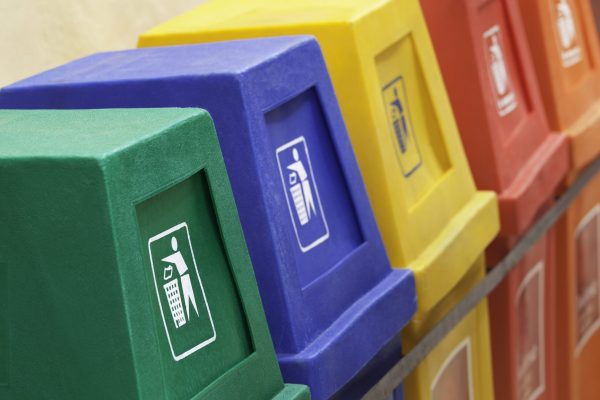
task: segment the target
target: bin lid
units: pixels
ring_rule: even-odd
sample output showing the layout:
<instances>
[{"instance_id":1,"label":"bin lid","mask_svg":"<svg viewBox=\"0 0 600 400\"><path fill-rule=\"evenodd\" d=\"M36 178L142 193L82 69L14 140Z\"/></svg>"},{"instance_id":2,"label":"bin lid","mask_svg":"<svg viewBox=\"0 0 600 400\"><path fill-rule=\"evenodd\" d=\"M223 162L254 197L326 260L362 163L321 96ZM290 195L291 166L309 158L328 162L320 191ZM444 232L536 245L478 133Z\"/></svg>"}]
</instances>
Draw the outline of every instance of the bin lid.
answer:
<instances>
[{"instance_id":1,"label":"bin lid","mask_svg":"<svg viewBox=\"0 0 600 400\"><path fill-rule=\"evenodd\" d=\"M600 137L597 133L600 128L600 47L589 0L519 0L520 9L543 101L551 128L566 133L571 143L571 168L575 174L600 154Z\"/></svg>"},{"instance_id":2,"label":"bin lid","mask_svg":"<svg viewBox=\"0 0 600 400\"><path fill-rule=\"evenodd\" d=\"M157 27L140 37L140 46L151 46L288 34L311 34L316 36L322 47L367 189L392 265L413 269L417 278L418 314L430 309L452 289L471 267L498 230L496 203L492 193L476 192L420 8L417 0L329 0L326 6L315 0L284 2L277 0L260 0L243 3L219 0L206 2L197 8Z\"/></svg>"},{"instance_id":3,"label":"bin lid","mask_svg":"<svg viewBox=\"0 0 600 400\"><path fill-rule=\"evenodd\" d=\"M3 350L0 361L11 372L0 376L0 393L12 398L115 399L154 398L158 392L169 398L240 398L265 399L290 390L299 398L308 399L308 389L298 386L284 388L212 121L203 109L164 109L122 110L0 110L0 184L3 189L0 205L2 255L0 287L10 296L2 309Z\"/></svg>"},{"instance_id":4,"label":"bin lid","mask_svg":"<svg viewBox=\"0 0 600 400\"><path fill-rule=\"evenodd\" d=\"M0 92L0 103L6 107L50 107L77 108L128 107L200 107L208 109L214 119L270 327L286 381L310 383L314 397L329 397L346 382L391 339L398 335L415 311L414 280L410 271L392 270L380 237L318 44L311 37L283 37L279 38L148 49L101 54L83 59L16 84ZM359 341L357 334L368 330L372 335ZM322 379L325 370L333 379Z\"/></svg>"},{"instance_id":5,"label":"bin lid","mask_svg":"<svg viewBox=\"0 0 600 400\"><path fill-rule=\"evenodd\" d=\"M478 0L421 0L431 36L477 187L498 192L501 218L501 235L516 236L523 234L533 222L546 202L550 200L569 169L567 140L564 136L549 130L517 3L503 0L484 1Z\"/></svg>"}]
</instances>

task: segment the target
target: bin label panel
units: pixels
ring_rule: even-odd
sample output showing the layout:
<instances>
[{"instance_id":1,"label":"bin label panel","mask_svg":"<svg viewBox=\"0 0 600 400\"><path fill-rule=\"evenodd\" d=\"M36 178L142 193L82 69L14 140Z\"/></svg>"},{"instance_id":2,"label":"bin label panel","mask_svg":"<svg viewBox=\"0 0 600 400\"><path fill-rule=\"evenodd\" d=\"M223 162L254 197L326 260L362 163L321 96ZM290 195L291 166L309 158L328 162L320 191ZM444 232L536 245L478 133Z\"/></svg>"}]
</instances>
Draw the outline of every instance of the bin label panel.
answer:
<instances>
[{"instance_id":1,"label":"bin label panel","mask_svg":"<svg viewBox=\"0 0 600 400\"><path fill-rule=\"evenodd\" d=\"M451 352L442 365L430 387L431 400L443 400L447 399L462 400L474 400L474 395L471 358L472 354L470 337L467 337Z\"/></svg>"},{"instance_id":2,"label":"bin label panel","mask_svg":"<svg viewBox=\"0 0 600 400\"><path fill-rule=\"evenodd\" d=\"M268 152L268 161L258 165L262 179L264 197L270 221L276 221L279 226L278 233L290 250L286 255L290 257L284 268L295 268L300 286L306 287L332 269L364 242L358 217L363 210L357 210L351 195L351 178L344 173L340 143L336 143L339 133L331 130L329 119L333 115L330 102L323 102L316 87L312 87L276 105L264 114L266 133L261 139L265 140L264 147ZM246 225L245 230L252 229Z\"/></svg>"},{"instance_id":3,"label":"bin label panel","mask_svg":"<svg viewBox=\"0 0 600 400\"><path fill-rule=\"evenodd\" d=\"M411 207L427 195L451 167L450 157L443 135L443 118L435 104L436 99L428 69L424 68L425 61L412 34L408 34L392 43L375 56L375 66L380 86L380 107L377 122L378 129L388 134L382 136L384 146L392 150L397 161L397 168L390 169L391 177L402 185L407 206ZM389 166L394 167L390 158Z\"/></svg>"},{"instance_id":4,"label":"bin label panel","mask_svg":"<svg viewBox=\"0 0 600 400\"><path fill-rule=\"evenodd\" d=\"M599 226L600 220L599 216L600 205L596 205L582 220L577 227L575 234L576 259L577 273L576 286L577 290L576 308L577 324L576 322L577 355L600 326L600 268L599 249L600 243Z\"/></svg>"},{"instance_id":5,"label":"bin label panel","mask_svg":"<svg viewBox=\"0 0 600 400\"><path fill-rule=\"evenodd\" d=\"M489 69L490 82L492 86L492 91L495 95L495 104L499 116L503 117L514 111L518 105L517 96L514 89L512 79L509 72L507 58L502 33L498 25L494 25L483 34L485 48L483 53L486 55L487 65Z\"/></svg>"},{"instance_id":6,"label":"bin label panel","mask_svg":"<svg viewBox=\"0 0 600 400\"><path fill-rule=\"evenodd\" d=\"M517 289L515 301L517 320L517 329L518 335L517 344L517 399L522 400L533 400L539 397L545 390L545 375L544 371L545 359L544 330L544 261L539 261L525 276Z\"/></svg>"},{"instance_id":7,"label":"bin label panel","mask_svg":"<svg viewBox=\"0 0 600 400\"><path fill-rule=\"evenodd\" d=\"M144 263L130 273L145 275L133 280L146 295L125 294L131 298L130 309L144 326L136 332L145 336L145 347L133 350L143 352L144 356L156 350L159 354L161 377L166 392L163 397L171 399L191 399L225 373L246 360L254 353L252 335L234 271L235 256L230 249L238 243L239 237L232 237L222 228L223 215L215 205L219 198L211 189L222 183L218 174L212 174L209 169L203 168L188 175L180 175L181 181L173 181L136 203L135 208L138 223L140 251Z\"/></svg>"},{"instance_id":8,"label":"bin label panel","mask_svg":"<svg viewBox=\"0 0 600 400\"><path fill-rule=\"evenodd\" d=\"M168 342L174 359L178 361L185 358L216 340L216 333L212 317L192 248L192 244L187 224L183 222L153 237L148 240L148 248L156 292L156 297L159 305Z\"/></svg>"},{"instance_id":9,"label":"bin label panel","mask_svg":"<svg viewBox=\"0 0 600 400\"><path fill-rule=\"evenodd\" d=\"M530 112L533 111L529 100L531 96L527 94L528 86L525 82L522 69L518 45L515 41L514 27L512 19L508 17L504 0L480 2L477 11L477 24L480 35L481 52L476 52L481 59L481 72L488 88L485 92L496 111L489 116L496 121L499 128L499 143L509 143L515 133L530 116Z\"/></svg>"},{"instance_id":10,"label":"bin label panel","mask_svg":"<svg viewBox=\"0 0 600 400\"><path fill-rule=\"evenodd\" d=\"M570 68L581 62L583 58L583 54L580 42L577 23L574 6L571 0L552 0L552 8L554 17L556 38L561 61L563 68Z\"/></svg>"},{"instance_id":11,"label":"bin label panel","mask_svg":"<svg viewBox=\"0 0 600 400\"><path fill-rule=\"evenodd\" d=\"M280 176L291 220L298 244L302 252L306 252L326 241L329 237L329 230L319 195L317 184L314 174L306 138L301 136L277 148L276 153Z\"/></svg>"},{"instance_id":12,"label":"bin label panel","mask_svg":"<svg viewBox=\"0 0 600 400\"><path fill-rule=\"evenodd\" d=\"M404 77L398 76L382 88L383 99L386 109L389 127L390 131L396 140L398 159L404 176L408 177L420 167L422 160L418 143L415 136L405 84Z\"/></svg>"}]
</instances>

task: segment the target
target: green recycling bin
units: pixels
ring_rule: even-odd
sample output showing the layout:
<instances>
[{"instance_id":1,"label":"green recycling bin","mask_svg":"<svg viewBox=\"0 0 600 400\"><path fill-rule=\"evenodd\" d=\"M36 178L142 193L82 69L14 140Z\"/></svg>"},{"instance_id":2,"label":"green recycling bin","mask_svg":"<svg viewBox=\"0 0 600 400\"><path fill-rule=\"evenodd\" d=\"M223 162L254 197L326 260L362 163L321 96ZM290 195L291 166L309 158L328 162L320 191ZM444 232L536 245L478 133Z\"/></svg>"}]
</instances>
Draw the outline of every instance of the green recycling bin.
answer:
<instances>
[{"instance_id":1,"label":"green recycling bin","mask_svg":"<svg viewBox=\"0 0 600 400\"><path fill-rule=\"evenodd\" d=\"M172 400L241 399L309 399L307 387L283 384L211 117L201 109L155 109L48 111L0 111L0 399L168 399Z\"/></svg>"}]
</instances>

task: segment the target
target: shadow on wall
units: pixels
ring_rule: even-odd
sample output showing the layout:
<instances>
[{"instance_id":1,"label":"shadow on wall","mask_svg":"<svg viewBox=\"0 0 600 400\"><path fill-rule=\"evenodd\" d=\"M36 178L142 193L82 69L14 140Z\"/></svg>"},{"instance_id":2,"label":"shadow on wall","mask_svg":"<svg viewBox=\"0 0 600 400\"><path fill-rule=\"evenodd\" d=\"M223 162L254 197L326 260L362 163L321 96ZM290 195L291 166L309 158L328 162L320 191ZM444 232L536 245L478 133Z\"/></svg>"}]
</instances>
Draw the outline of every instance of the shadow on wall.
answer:
<instances>
[{"instance_id":1,"label":"shadow on wall","mask_svg":"<svg viewBox=\"0 0 600 400\"><path fill-rule=\"evenodd\" d=\"M135 47L138 35L158 24L201 4L205 0L100 0L0 0L0 53L2 57L0 64L0 88L28 76L95 52Z\"/></svg>"}]
</instances>

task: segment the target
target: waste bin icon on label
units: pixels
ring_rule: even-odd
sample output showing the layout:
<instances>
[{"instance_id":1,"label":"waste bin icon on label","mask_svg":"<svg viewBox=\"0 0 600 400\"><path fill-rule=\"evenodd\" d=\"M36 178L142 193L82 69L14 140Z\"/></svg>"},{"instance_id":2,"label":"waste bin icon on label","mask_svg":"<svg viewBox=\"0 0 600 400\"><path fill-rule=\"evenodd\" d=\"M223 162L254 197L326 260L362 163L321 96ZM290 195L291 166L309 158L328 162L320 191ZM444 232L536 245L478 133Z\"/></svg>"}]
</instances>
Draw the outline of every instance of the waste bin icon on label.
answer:
<instances>
[{"instance_id":1,"label":"waste bin icon on label","mask_svg":"<svg viewBox=\"0 0 600 400\"><path fill-rule=\"evenodd\" d=\"M578 63L582 60L582 52L576 40L577 36L577 32L572 7L569 2L569 0L558 0L556 4L556 25L557 33L561 47L560 53L563 67L568 68Z\"/></svg>"},{"instance_id":2,"label":"waste bin icon on label","mask_svg":"<svg viewBox=\"0 0 600 400\"><path fill-rule=\"evenodd\" d=\"M310 158L307 143L304 137L299 137L279 147L276 151L277 160L282 183L289 211L300 249L306 252L324 242L329 238L329 231L326 219L322 208Z\"/></svg>"},{"instance_id":3,"label":"waste bin icon on label","mask_svg":"<svg viewBox=\"0 0 600 400\"><path fill-rule=\"evenodd\" d=\"M383 87L382 92L390 130L397 141L399 160L404 177L408 177L420 167L422 161L420 152L413 129L404 80L401 75Z\"/></svg>"},{"instance_id":4,"label":"waste bin icon on label","mask_svg":"<svg viewBox=\"0 0 600 400\"><path fill-rule=\"evenodd\" d=\"M168 342L174 359L178 361L201 349L216 340L216 333L212 317L193 252L188 227L185 221L149 239L148 247L157 298Z\"/></svg>"},{"instance_id":5,"label":"waste bin icon on label","mask_svg":"<svg viewBox=\"0 0 600 400\"><path fill-rule=\"evenodd\" d=\"M495 25L483 33L485 46L486 48L484 52L486 56L489 68L492 83L493 91L496 95L496 106L499 116L503 117L509 114L517 108L517 99L513 89L511 80L507 68L503 46L503 42L499 25Z\"/></svg>"}]
</instances>

